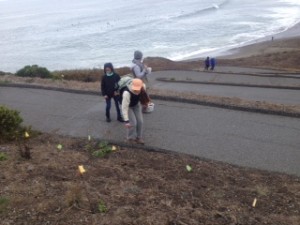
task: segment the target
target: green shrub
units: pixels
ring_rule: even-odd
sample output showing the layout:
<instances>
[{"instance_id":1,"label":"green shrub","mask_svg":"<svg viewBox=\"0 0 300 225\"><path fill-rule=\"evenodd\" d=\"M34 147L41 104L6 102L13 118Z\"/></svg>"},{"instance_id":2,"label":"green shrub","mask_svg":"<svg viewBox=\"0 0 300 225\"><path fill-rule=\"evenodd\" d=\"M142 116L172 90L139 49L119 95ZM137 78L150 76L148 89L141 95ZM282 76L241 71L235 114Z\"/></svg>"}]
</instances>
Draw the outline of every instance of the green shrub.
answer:
<instances>
[{"instance_id":1,"label":"green shrub","mask_svg":"<svg viewBox=\"0 0 300 225\"><path fill-rule=\"evenodd\" d=\"M16 75L22 77L34 77L47 78L51 78L51 74L48 70L48 69L44 67L40 67L37 65L31 65L33 66L28 65L23 68L17 71Z\"/></svg>"},{"instance_id":2,"label":"green shrub","mask_svg":"<svg viewBox=\"0 0 300 225\"><path fill-rule=\"evenodd\" d=\"M99 144L99 148L101 149L94 151L93 151L92 155L96 157L103 158L105 157L112 152L112 147L106 142L102 142Z\"/></svg>"},{"instance_id":3,"label":"green shrub","mask_svg":"<svg viewBox=\"0 0 300 225\"><path fill-rule=\"evenodd\" d=\"M9 109L3 106L0 106L0 143L4 141L10 140L14 140L17 136L18 132L21 128L21 124L23 121L23 120L20 116L18 111Z\"/></svg>"},{"instance_id":4,"label":"green shrub","mask_svg":"<svg viewBox=\"0 0 300 225\"><path fill-rule=\"evenodd\" d=\"M0 152L0 161L4 161L7 160L7 155L4 153Z\"/></svg>"}]
</instances>

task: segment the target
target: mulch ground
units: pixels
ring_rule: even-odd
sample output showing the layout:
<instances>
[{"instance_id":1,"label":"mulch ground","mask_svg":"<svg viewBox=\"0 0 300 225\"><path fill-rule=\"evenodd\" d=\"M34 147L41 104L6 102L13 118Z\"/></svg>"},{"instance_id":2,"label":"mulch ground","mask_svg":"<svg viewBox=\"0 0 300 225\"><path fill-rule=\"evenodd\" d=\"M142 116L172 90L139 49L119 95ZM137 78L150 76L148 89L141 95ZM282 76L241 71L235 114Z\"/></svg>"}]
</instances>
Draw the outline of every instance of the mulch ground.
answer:
<instances>
[{"instance_id":1,"label":"mulch ground","mask_svg":"<svg viewBox=\"0 0 300 225\"><path fill-rule=\"evenodd\" d=\"M82 224L121 225L125 224L148 225L194 225L199 224L222 225L234 224L246 225L250 224L295 225L300 225L300 178L283 174L266 172L253 169L248 169L217 162L196 159L186 155L150 152L136 148L125 148L117 146L115 151L111 151L111 146L91 140L69 138L46 134L28 140L26 145L32 148L30 152L31 159L25 159L21 157L19 151L20 147L14 143L0 145L0 215L1 225L71 225ZM81 175L77 167L82 164L86 172ZM192 167L191 171L187 170L186 165ZM255 198L257 201L255 207L252 206ZM62 148L58 148L59 143Z\"/></svg>"}]
</instances>

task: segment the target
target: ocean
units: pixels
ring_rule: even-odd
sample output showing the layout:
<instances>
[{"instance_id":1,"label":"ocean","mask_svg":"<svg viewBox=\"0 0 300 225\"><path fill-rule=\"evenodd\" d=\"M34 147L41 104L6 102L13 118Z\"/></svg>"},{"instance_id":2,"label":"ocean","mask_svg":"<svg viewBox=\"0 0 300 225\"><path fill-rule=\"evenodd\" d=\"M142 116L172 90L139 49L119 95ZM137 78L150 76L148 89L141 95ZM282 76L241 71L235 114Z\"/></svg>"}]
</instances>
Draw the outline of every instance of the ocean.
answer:
<instances>
[{"instance_id":1,"label":"ocean","mask_svg":"<svg viewBox=\"0 0 300 225\"><path fill-rule=\"evenodd\" d=\"M284 31L300 21L300 0L161 0L116 0L112 1L96 0L0 0L0 71L13 72L27 65L35 64L46 67L50 70L94 68L102 68L105 62L111 62L116 66L125 66L130 65L135 50L141 50L145 56L157 56L164 57L174 60L180 60L209 55L213 57L214 51L240 46L266 36Z\"/></svg>"}]
</instances>

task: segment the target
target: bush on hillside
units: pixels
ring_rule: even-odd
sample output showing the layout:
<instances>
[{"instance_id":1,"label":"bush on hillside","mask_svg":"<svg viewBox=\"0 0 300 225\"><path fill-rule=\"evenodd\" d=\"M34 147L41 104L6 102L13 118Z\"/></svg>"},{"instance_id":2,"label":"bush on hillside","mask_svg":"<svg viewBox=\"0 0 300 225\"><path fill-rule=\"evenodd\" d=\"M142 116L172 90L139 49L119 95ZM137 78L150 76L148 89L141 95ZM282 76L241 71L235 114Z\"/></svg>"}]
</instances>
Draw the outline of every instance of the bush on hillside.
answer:
<instances>
[{"instance_id":1,"label":"bush on hillside","mask_svg":"<svg viewBox=\"0 0 300 225\"><path fill-rule=\"evenodd\" d=\"M52 72L52 79L58 80L62 78L66 80L74 80L84 82L94 82L99 81L102 79L103 73L103 69L99 69L93 68L95 69L80 69L68 70L64 70L56 71ZM116 68L115 70L120 76L131 73L130 68L126 67L122 67L120 68Z\"/></svg>"},{"instance_id":2,"label":"bush on hillside","mask_svg":"<svg viewBox=\"0 0 300 225\"><path fill-rule=\"evenodd\" d=\"M52 79L56 79L55 80L63 78L65 80L74 80L84 82L92 82L99 81L101 78L102 74L102 70L98 69L74 69L72 70L64 70L56 71L52 72Z\"/></svg>"},{"instance_id":3,"label":"bush on hillside","mask_svg":"<svg viewBox=\"0 0 300 225\"><path fill-rule=\"evenodd\" d=\"M17 137L20 130L22 129L21 124L23 121L23 120L20 116L18 111L9 109L8 108L4 106L0 106L0 143L6 141L13 140Z\"/></svg>"},{"instance_id":4,"label":"bush on hillside","mask_svg":"<svg viewBox=\"0 0 300 225\"><path fill-rule=\"evenodd\" d=\"M31 65L33 66L28 65L23 68L17 71L16 75L22 77L34 77L47 78L51 78L51 74L48 69L44 67L40 67L37 65Z\"/></svg>"}]
</instances>

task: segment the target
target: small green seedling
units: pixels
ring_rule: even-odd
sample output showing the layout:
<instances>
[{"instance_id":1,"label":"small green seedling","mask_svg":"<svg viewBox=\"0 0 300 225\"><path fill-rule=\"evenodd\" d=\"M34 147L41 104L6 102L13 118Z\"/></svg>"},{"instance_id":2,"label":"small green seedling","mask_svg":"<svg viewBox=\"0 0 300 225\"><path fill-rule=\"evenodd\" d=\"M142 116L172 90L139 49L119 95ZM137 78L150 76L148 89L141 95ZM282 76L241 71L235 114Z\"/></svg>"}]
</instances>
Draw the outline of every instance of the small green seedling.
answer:
<instances>
[{"instance_id":1,"label":"small green seedling","mask_svg":"<svg viewBox=\"0 0 300 225\"><path fill-rule=\"evenodd\" d=\"M0 153L0 161L4 161L7 160L7 155L4 153Z\"/></svg>"},{"instance_id":2,"label":"small green seedling","mask_svg":"<svg viewBox=\"0 0 300 225\"><path fill-rule=\"evenodd\" d=\"M107 212L107 208L104 202L101 200L98 205L98 209L100 213L106 213Z\"/></svg>"},{"instance_id":3,"label":"small green seedling","mask_svg":"<svg viewBox=\"0 0 300 225\"><path fill-rule=\"evenodd\" d=\"M4 211L7 207L9 203L9 199L5 197L1 196L0 197L0 213L3 212L4 212Z\"/></svg>"}]
</instances>

